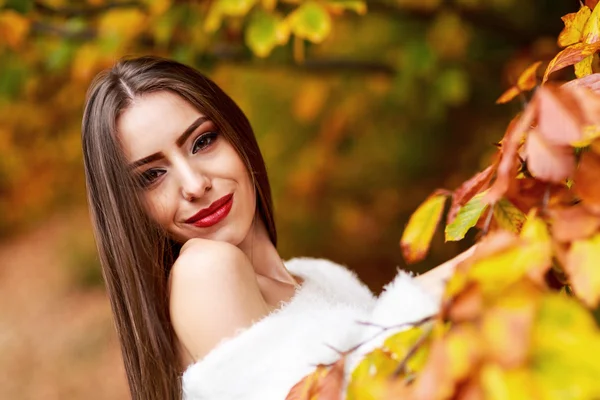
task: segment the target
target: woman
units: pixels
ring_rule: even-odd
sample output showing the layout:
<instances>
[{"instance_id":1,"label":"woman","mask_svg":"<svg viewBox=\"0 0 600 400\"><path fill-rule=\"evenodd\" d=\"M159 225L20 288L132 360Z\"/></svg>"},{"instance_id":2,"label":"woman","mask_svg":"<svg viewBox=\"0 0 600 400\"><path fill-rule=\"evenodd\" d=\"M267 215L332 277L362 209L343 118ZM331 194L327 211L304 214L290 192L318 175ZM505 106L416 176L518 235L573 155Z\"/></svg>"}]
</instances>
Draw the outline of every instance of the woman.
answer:
<instances>
[{"instance_id":1,"label":"woman","mask_svg":"<svg viewBox=\"0 0 600 400\"><path fill-rule=\"evenodd\" d=\"M299 259L283 262L276 251L277 238L266 168L249 122L239 108L218 86L195 70L173 61L152 57L122 60L96 78L88 92L82 127L82 137L88 196L104 276L120 341L131 393L134 399L176 399L182 396L181 373L188 368L183 384L188 398L233 398L233 394L212 392L196 387L213 383L218 392L223 385L207 365L224 365L225 371L234 366L221 362L223 352L263 329L266 353L276 345L268 338L276 329L267 324L310 310L327 309L327 313L312 316L316 329L296 339L308 343L308 337L321 338L328 328L333 341L349 328L352 317L368 314L374 303L373 295L346 268L321 260ZM297 369L290 363L290 371L284 369L273 396L279 396L307 369ZM290 311L305 298L312 298L294 314ZM300 349L297 358L308 353L290 341L291 347ZM276 326L293 324L293 318ZM237 339L222 345L223 338ZM343 323L335 319L344 314Z\"/></svg>"}]
</instances>

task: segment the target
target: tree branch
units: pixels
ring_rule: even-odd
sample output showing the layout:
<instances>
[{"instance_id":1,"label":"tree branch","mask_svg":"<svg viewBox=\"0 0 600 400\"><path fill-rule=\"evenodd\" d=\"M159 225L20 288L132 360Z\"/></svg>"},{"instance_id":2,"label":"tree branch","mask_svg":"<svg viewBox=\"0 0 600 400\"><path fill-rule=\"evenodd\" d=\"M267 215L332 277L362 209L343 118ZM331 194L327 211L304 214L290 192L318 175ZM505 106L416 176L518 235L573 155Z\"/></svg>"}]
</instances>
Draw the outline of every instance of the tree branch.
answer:
<instances>
[{"instance_id":1,"label":"tree branch","mask_svg":"<svg viewBox=\"0 0 600 400\"><path fill-rule=\"evenodd\" d=\"M112 9L121 8L136 8L145 9L145 5L138 1L109 2L105 4L93 7L73 7L75 6L67 7L53 7L44 3L42 0L37 0L33 2L35 10L42 14L52 16L61 16L69 18L77 16L90 17L100 14Z\"/></svg>"}]
</instances>

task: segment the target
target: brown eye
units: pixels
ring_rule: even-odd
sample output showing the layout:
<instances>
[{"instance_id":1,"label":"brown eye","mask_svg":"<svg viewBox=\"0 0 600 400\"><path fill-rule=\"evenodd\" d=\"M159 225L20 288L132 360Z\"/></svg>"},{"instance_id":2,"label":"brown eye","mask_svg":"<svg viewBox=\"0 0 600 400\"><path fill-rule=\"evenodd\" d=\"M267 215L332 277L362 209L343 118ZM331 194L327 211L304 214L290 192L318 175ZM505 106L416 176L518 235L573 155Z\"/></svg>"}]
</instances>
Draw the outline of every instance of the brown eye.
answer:
<instances>
[{"instance_id":1,"label":"brown eye","mask_svg":"<svg viewBox=\"0 0 600 400\"><path fill-rule=\"evenodd\" d=\"M209 132L199 136L194 142L192 146L192 153L195 154L199 151L211 146L217 138L219 132Z\"/></svg>"},{"instance_id":2,"label":"brown eye","mask_svg":"<svg viewBox=\"0 0 600 400\"><path fill-rule=\"evenodd\" d=\"M149 169L139 174L138 180L140 185L144 188L146 188L152 185L159 178L167 171L160 169Z\"/></svg>"}]
</instances>

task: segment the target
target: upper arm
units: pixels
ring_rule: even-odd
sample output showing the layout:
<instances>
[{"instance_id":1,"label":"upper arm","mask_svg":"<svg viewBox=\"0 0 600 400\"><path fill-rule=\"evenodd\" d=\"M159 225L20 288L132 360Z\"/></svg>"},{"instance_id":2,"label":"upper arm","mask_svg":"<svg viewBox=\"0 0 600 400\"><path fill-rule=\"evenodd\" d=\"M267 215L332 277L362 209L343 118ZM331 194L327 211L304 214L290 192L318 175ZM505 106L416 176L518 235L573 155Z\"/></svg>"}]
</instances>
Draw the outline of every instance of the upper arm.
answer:
<instances>
[{"instance_id":1,"label":"upper arm","mask_svg":"<svg viewBox=\"0 0 600 400\"><path fill-rule=\"evenodd\" d=\"M239 248L228 243L200 239L186 245L172 268L169 282L171 323L180 342L190 353L194 361L202 358L224 338L233 336L238 329L247 327L268 313L268 308L258 286L253 268L246 256Z\"/></svg>"}]
</instances>

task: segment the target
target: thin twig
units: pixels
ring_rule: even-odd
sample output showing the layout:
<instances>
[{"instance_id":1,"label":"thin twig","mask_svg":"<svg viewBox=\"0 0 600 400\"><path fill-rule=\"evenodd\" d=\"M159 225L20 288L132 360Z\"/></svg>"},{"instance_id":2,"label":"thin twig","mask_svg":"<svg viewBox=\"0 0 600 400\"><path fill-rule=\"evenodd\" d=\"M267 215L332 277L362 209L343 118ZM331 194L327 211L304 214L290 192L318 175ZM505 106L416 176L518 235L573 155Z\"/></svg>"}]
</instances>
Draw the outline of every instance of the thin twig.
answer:
<instances>
[{"instance_id":1,"label":"thin twig","mask_svg":"<svg viewBox=\"0 0 600 400\"><path fill-rule=\"evenodd\" d=\"M424 330L417 340L411 347L396 369L393 371L392 377L396 378L402 374L406 372L407 365L409 361L416 352L429 336L431 332L431 328Z\"/></svg>"},{"instance_id":2,"label":"thin twig","mask_svg":"<svg viewBox=\"0 0 600 400\"><path fill-rule=\"evenodd\" d=\"M381 329L365 341L354 346L342 353L347 354L355 351L362 346L367 343L374 339L381 334L387 331L394 329L406 328L411 327L417 327L422 325L434 319L438 314L434 314L429 316L413 322L399 324L385 327L375 324L368 322L363 322L359 321L358 323L364 325L378 327Z\"/></svg>"}]
</instances>

